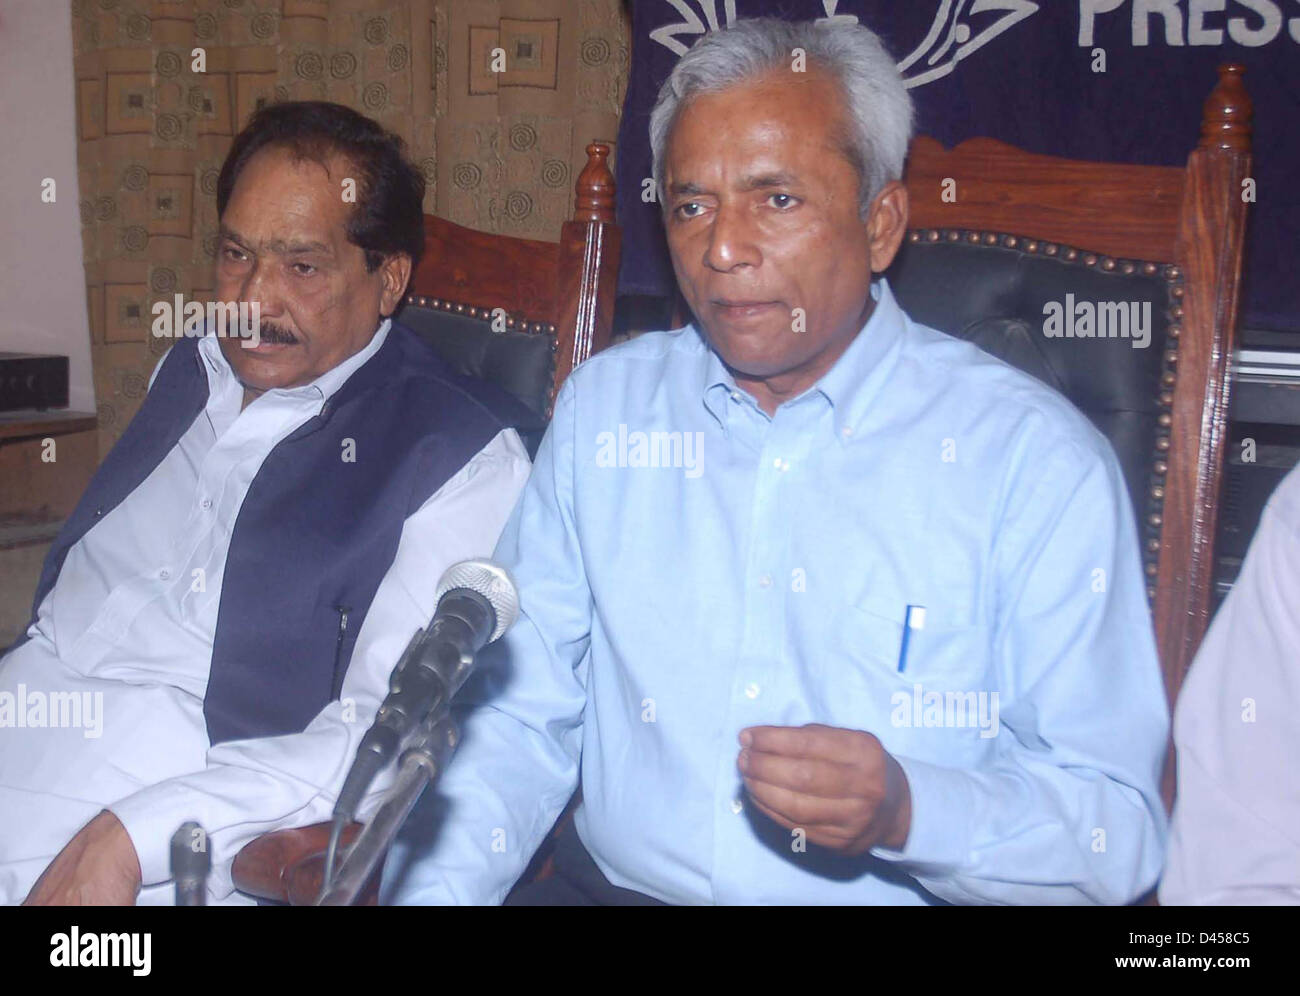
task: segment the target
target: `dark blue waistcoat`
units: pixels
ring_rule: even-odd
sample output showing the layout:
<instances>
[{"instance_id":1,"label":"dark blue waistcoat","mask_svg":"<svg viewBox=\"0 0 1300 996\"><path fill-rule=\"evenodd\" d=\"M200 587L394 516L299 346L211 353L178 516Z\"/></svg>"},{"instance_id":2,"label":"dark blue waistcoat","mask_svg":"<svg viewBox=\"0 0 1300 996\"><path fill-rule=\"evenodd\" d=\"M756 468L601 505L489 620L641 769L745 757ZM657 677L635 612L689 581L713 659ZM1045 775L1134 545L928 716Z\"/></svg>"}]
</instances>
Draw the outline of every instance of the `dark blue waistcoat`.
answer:
<instances>
[{"instance_id":1,"label":"dark blue waistcoat","mask_svg":"<svg viewBox=\"0 0 1300 996\"><path fill-rule=\"evenodd\" d=\"M393 561L405 520L502 429L529 420L523 405L489 385L454 375L414 332L394 322L383 346L328 400L323 410L273 448L254 477L236 520L226 561L204 710L211 743L300 732L337 693L359 631L378 586ZM83 497L49 550L35 597L33 616L55 583L69 549L148 477L204 409L209 391L196 339L181 339L171 348L141 409L96 472ZM344 462L346 441L350 440L356 462ZM438 581L430 564L429 587Z\"/></svg>"}]
</instances>

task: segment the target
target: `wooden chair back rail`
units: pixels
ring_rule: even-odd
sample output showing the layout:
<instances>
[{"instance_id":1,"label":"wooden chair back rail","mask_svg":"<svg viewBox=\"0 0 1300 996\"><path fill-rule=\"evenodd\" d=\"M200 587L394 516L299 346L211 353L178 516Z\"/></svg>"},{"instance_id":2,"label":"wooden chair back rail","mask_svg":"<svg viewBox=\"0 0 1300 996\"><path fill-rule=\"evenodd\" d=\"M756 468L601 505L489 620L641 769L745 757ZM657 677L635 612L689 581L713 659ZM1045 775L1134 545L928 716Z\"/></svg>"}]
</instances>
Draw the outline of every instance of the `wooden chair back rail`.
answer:
<instances>
[{"instance_id":1,"label":"wooden chair back rail","mask_svg":"<svg viewBox=\"0 0 1300 996\"><path fill-rule=\"evenodd\" d=\"M510 317L555 326L556 368L551 401L572 368L609 343L612 332L618 263L621 249L620 231L614 222L614 181L608 165L609 145L593 142L587 146L588 161L576 180L574 219L563 224L559 243L505 236L473 230L427 214L424 219L426 252L410 281L407 294L452 302L487 311L502 307Z\"/></svg>"}]
</instances>

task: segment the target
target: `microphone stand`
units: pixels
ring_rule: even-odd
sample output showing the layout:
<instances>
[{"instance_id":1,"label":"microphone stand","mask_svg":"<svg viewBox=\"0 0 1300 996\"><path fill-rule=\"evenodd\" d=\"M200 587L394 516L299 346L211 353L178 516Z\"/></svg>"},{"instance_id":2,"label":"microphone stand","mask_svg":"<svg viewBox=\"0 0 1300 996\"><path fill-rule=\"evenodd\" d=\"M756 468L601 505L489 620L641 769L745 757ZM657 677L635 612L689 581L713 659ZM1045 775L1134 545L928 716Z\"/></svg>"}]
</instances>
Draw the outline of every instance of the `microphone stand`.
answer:
<instances>
[{"instance_id":1,"label":"microphone stand","mask_svg":"<svg viewBox=\"0 0 1300 996\"><path fill-rule=\"evenodd\" d=\"M332 886L315 903L319 906L345 906L353 903L373 873L426 786L434 782L445 768L458 741L458 732L445 706L426 720L417 739L401 756L395 781L384 795L380 807L347 853L335 876Z\"/></svg>"}]
</instances>

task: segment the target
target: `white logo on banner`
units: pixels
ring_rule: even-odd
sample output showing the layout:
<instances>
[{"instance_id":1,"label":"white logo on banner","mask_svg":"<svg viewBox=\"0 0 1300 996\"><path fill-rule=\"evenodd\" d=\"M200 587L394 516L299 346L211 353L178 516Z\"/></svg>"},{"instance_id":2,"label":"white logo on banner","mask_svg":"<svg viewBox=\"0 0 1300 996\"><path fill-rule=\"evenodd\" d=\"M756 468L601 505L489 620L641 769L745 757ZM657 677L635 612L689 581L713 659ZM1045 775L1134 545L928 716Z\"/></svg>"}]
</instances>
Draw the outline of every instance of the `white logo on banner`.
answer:
<instances>
[{"instance_id":1,"label":"white logo on banner","mask_svg":"<svg viewBox=\"0 0 1300 996\"><path fill-rule=\"evenodd\" d=\"M917 87L950 74L958 63L1015 25L1038 12L1039 4L1033 0L941 0L932 24L923 41L897 65L907 87ZM699 14L693 9L689 0L664 0L682 17L681 22L661 26L650 32L650 39L663 45L679 57L690 49L678 36L702 35L737 21L736 0L723 0L720 17L718 0L695 0L699 8ZM839 0L822 0L824 15L819 21L857 24L856 15L836 13ZM990 13L1003 15L975 32L969 20L975 16Z\"/></svg>"}]
</instances>

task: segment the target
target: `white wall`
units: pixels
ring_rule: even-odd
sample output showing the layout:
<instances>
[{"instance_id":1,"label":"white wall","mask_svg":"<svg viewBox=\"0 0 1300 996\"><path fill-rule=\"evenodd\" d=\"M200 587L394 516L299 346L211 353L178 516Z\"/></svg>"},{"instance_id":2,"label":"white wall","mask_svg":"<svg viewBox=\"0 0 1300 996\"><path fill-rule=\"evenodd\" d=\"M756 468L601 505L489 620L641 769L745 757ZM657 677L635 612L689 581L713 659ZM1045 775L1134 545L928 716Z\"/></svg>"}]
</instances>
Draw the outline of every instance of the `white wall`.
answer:
<instances>
[{"instance_id":1,"label":"white wall","mask_svg":"<svg viewBox=\"0 0 1300 996\"><path fill-rule=\"evenodd\" d=\"M78 202L74 81L70 4L65 0L0 0L0 350L68 355L70 363L70 408L94 412L95 406ZM40 185L46 176L56 180L56 202L42 203Z\"/></svg>"}]
</instances>

